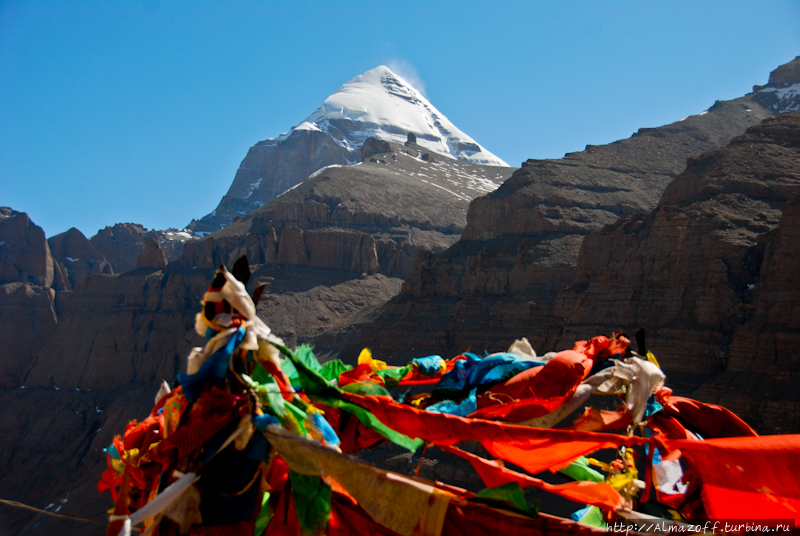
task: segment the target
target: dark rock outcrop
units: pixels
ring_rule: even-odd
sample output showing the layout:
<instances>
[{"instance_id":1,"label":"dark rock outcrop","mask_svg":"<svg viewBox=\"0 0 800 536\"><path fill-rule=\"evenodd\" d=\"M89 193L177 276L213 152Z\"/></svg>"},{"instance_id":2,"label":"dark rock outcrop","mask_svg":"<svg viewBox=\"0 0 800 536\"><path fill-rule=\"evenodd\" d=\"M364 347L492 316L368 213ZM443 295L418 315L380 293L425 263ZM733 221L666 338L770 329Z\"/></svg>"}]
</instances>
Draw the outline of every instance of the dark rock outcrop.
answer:
<instances>
[{"instance_id":1,"label":"dark rock outcrop","mask_svg":"<svg viewBox=\"0 0 800 536\"><path fill-rule=\"evenodd\" d=\"M800 110L800 55L792 61L779 67L770 73L768 84L764 86L754 86L754 100L764 107L769 109L777 114L786 113Z\"/></svg>"},{"instance_id":2,"label":"dark rock outcrop","mask_svg":"<svg viewBox=\"0 0 800 536\"><path fill-rule=\"evenodd\" d=\"M768 84L763 87L788 86L800 82L800 56L797 56L795 59L785 64L780 66L770 73Z\"/></svg>"},{"instance_id":3,"label":"dark rock outcrop","mask_svg":"<svg viewBox=\"0 0 800 536\"><path fill-rule=\"evenodd\" d=\"M152 235L147 241L143 250L137 259L136 266L138 268L151 268L160 269L167 266L167 260L159 243Z\"/></svg>"},{"instance_id":4,"label":"dark rock outcrop","mask_svg":"<svg viewBox=\"0 0 800 536\"><path fill-rule=\"evenodd\" d=\"M135 269L137 260L144 248L147 231L141 225L130 223L122 223L102 229L90 239L91 244L111 263L114 273L122 273Z\"/></svg>"},{"instance_id":5,"label":"dark rock outcrop","mask_svg":"<svg viewBox=\"0 0 800 536\"><path fill-rule=\"evenodd\" d=\"M280 236L278 247L277 263L282 264L289 264L299 266L307 266L309 262L304 239L304 234L302 229L294 225L290 225L284 229Z\"/></svg>"},{"instance_id":6,"label":"dark rock outcrop","mask_svg":"<svg viewBox=\"0 0 800 536\"><path fill-rule=\"evenodd\" d=\"M0 207L0 283L23 282L48 287L52 284L54 276L53 259L43 230L32 222L28 214L15 211L7 207Z\"/></svg>"},{"instance_id":7,"label":"dark rock outcrop","mask_svg":"<svg viewBox=\"0 0 800 536\"><path fill-rule=\"evenodd\" d=\"M77 228L72 228L67 231L49 238L48 243L54 260L60 264L59 269L60 274L66 273L70 289L75 287L84 282L89 275L102 274L112 274L113 270L110 264L101 253L94 248L89 240Z\"/></svg>"},{"instance_id":8,"label":"dark rock outcrop","mask_svg":"<svg viewBox=\"0 0 800 536\"><path fill-rule=\"evenodd\" d=\"M375 154L388 153L392 152L389 142L373 138L368 138L361 147L361 161L366 160Z\"/></svg>"},{"instance_id":9,"label":"dark rock outcrop","mask_svg":"<svg viewBox=\"0 0 800 536\"><path fill-rule=\"evenodd\" d=\"M172 262L181 257L184 245L198 239L189 231L181 229L153 230L149 231L141 225L132 223L121 223L100 230L96 235L89 239L92 245L111 263L114 273L123 273L137 268L137 260L144 250L146 242L151 238L157 241L167 261Z\"/></svg>"}]
</instances>

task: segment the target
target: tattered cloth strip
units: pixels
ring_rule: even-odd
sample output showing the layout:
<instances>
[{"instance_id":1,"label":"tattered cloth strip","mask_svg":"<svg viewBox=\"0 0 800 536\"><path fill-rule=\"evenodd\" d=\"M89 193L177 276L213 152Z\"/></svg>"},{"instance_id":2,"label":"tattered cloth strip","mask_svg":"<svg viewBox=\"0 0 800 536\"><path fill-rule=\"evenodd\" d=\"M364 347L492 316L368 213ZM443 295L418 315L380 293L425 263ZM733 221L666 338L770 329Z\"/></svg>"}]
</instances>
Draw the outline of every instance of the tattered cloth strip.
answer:
<instances>
[{"instance_id":1,"label":"tattered cloth strip","mask_svg":"<svg viewBox=\"0 0 800 536\"><path fill-rule=\"evenodd\" d=\"M667 417L659 412L651 416L648 420L648 428L659 434L661 434L668 439L677 440L686 440L699 441L702 439L689 430L675 417Z\"/></svg>"},{"instance_id":2,"label":"tattered cloth strip","mask_svg":"<svg viewBox=\"0 0 800 536\"><path fill-rule=\"evenodd\" d=\"M441 389L459 391L469 390L476 387L496 382L511 375L515 375L534 367L543 366L544 362L525 359L513 354L504 353L494 354L482 358L471 353L467 353L455 359L453 369L445 374L441 379L437 387Z\"/></svg>"},{"instance_id":3,"label":"tattered cloth strip","mask_svg":"<svg viewBox=\"0 0 800 536\"><path fill-rule=\"evenodd\" d=\"M593 361L583 354L570 350L566 350L559 353L543 366L532 368L518 374L505 382L486 391L478 400L478 410L471 416L478 418L497 418L512 422L518 422L539 417L551 412L560 406L574 394L576 389L592 369Z\"/></svg>"},{"instance_id":4,"label":"tattered cloth strip","mask_svg":"<svg viewBox=\"0 0 800 536\"><path fill-rule=\"evenodd\" d=\"M440 446L439 448L469 461L486 485L491 488L514 482L521 487L535 487L576 502L597 506L613 510L624 505L624 499L609 484L603 483L583 481L566 483L561 485L555 485L533 477L503 467L499 462L488 460L454 447Z\"/></svg>"},{"instance_id":5,"label":"tattered cloth strip","mask_svg":"<svg viewBox=\"0 0 800 536\"><path fill-rule=\"evenodd\" d=\"M455 494L422 481L370 466L353 458L338 453L315 442L294 435L277 426L268 426L266 436L281 457L292 470L305 474L328 475L340 485L354 501L349 501L340 494L334 493L332 518L328 530L328 534L379 534L384 535L399 534L404 536L477 535L599 534L603 531L542 514L536 519L488 507L466 500L468 493ZM277 507L277 519L272 520L277 526L286 521L288 527L296 527L291 510L294 506L288 503ZM350 516L362 517L361 511L369 514L373 519L363 518L363 525ZM280 530L269 534L283 534ZM589 497L581 494L580 499Z\"/></svg>"},{"instance_id":6,"label":"tattered cloth strip","mask_svg":"<svg viewBox=\"0 0 800 536\"><path fill-rule=\"evenodd\" d=\"M440 535L450 495L430 485L384 470L370 466L353 458L339 453L316 442L297 436L275 425L267 426L265 435L280 456L292 470L305 475L328 475L341 485L376 522L404 536L411 536L416 530L423 535L436 536Z\"/></svg>"},{"instance_id":7,"label":"tattered cloth strip","mask_svg":"<svg viewBox=\"0 0 800 536\"><path fill-rule=\"evenodd\" d=\"M342 396L347 400L368 409L374 416L397 432L413 438L420 438L438 445L453 446L461 441L478 440L493 456L515 464L533 474L546 470L556 470L570 463L578 457L600 449L647 444L650 440L639 437L626 437L618 435L587 432L533 428L477 419L473 419L438 413L431 413L394 402L389 399L371 396L364 396L343 392Z\"/></svg>"},{"instance_id":8,"label":"tattered cloth strip","mask_svg":"<svg viewBox=\"0 0 800 536\"><path fill-rule=\"evenodd\" d=\"M572 426L566 428L569 429L587 431L606 431L624 429L628 427L631 423L631 414L627 407L623 405L614 411L604 410L599 410L595 408L586 408L583 414L576 419Z\"/></svg>"},{"instance_id":9,"label":"tattered cloth strip","mask_svg":"<svg viewBox=\"0 0 800 536\"><path fill-rule=\"evenodd\" d=\"M585 383L578 386L571 398L553 411L539 417L523 421L517 424L539 428L551 428L562 421L575 411L582 407L595 390L594 386L585 384Z\"/></svg>"},{"instance_id":10,"label":"tattered cloth strip","mask_svg":"<svg viewBox=\"0 0 800 536\"><path fill-rule=\"evenodd\" d=\"M666 440L669 450L679 449L691 462L702 482L702 497L708 517L716 519L739 519L746 518L773 519L793 519L800 523L800 482L797 472L800 467L800 435L786 435L712 439L704 441Z\"/></svg>"},{"instance_id":11,"label":"tattered cloth strip","mask_svg":"<svg viewBox=\"0 0 800 536\"><path fill-rule=\"evenodd\" d=\"M664 388L657 393L657 398L663 407L661 413L665 416L675 418L692 431L699 434L705 439L724 437L757 436L758 434L740 418L726 408L716 405L703 403L689 398L672 396L670 389Z\"/></svg>"}]
</instances>

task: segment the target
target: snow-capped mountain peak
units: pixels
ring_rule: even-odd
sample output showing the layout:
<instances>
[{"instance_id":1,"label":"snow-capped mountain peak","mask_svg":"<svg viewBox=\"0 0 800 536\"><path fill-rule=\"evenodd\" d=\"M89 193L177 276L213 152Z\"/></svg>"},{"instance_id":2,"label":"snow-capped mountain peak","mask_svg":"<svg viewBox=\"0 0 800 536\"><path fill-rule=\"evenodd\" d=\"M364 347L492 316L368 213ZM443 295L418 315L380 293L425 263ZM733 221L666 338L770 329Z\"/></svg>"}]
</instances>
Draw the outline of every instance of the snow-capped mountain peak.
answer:
<instances>
[{"instance_id":1,"label":"snow-capped mountain peak","mask_svg":"<svg viewBox=\"0 0 800 536\"><path fill-rule=\"evenodd\" d=\"M315 112L282 135L260 141L251 148L241 164L227 193L213 212L189 225L194 232L212 232L228 225L234 220L263 205L326 166L357 164L361 159L361 148L370 137L403 145L413 133L417 145L426 151L473 164L508 167L504 161L485 149L455 126L409 83L385 66L380 66L352 79L327 98Z\"/></svg>"},{"instance_id":2,"label":"snow-capped mountain peak","mask_svg":"<svg viewBox=\"0 0 800 536\"><path fill-rule=\"evenodd\" d=\"M505 162L482 147L471 138L457 128L418 91L410 84L385 66L380 66L352 79L326 99L316 111L290 131L277 138L281 140L288 138L295 130L318 130L333 134L342 146L352 150L360 148L366 138L374 137L397 143L405 143L408 133L414 133L419 145L443 155L471 162L491 165L508 166Z\"/></svg>"}]
</instances>

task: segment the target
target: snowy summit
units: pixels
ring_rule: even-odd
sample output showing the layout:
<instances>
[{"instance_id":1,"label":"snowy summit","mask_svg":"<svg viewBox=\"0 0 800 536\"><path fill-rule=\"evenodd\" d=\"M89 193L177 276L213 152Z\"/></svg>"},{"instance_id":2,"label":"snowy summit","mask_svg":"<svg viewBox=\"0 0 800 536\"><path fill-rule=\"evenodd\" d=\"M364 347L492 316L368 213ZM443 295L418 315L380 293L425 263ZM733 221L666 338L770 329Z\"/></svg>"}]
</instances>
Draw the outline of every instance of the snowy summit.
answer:
<instances>
[{"instance_id":1,"label":"snowy summit","mask_svg":"<svg viewBox=\"0 0 800 536\"><path fill-rule=\"evenodd\" d=\"M369 136L401 144L406 142L408 133L415 134L419 145L440 154L458 159L480 164L504 166L508 164L481 146L457 128L420 93L402 78L385 66L379 66L349 81L324 101L316 111L303 121L275 140L285 140L296 130L319 130L326 133L331 133L332 128L343 133L344 137L338 140L339 144L348 149L357 150Z\"/></svg>"}]
</instances>

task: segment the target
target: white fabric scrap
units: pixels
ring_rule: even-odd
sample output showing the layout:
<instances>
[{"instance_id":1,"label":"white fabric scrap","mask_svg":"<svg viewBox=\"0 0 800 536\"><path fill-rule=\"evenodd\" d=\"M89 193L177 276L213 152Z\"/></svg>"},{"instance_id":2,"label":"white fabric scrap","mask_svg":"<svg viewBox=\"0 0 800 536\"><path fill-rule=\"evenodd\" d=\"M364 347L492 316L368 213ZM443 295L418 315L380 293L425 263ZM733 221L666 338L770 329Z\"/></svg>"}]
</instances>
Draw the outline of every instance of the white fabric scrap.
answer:
<instances>
[{"instance_id":1,"label":"white fabric scrap","mask_svg":"<svg viewBox=\"0 0 800 536\"><path fill-rule=\"evenodd\" d=\"M140 509L130 515L130 520L132 525L136 525L165 511L187 491L200 477L194 473L189 472L185 474L172 484L165 489L152 500Z\"/></svg>"},{"instance_id":2,"label":"white fabric scrap","mask_svg":"<svg viewBox=\"0 0 800 536\"><path fill-rule=\"evenodd\" d=\"M253 336L264 339L272 343L284 345L283 340L273 334L271 330L256 314L255 305L246 290L244 284L239 281L228 271L223 271L226 281L221 290L222 295L231 305L238 312L248 321L248 336L252 330ZM254 350L258 348L256 341L253 339L248 341L247 336L242 348Z\"/></svg>"},{"instance_id":3,"label":"white fabric scrap","mask_svg":"<svg viewBox=\"0 0 800 536\"><path fill-rule=\"evenodd\" d=\"M615 360L614 365L602 370L586 379L583 383L589 385L594 385L596 394L617 394L622 392L623 387L629 385L635 381L637 377L635 367L631 365Z\"/></svg>"},{"instance_id":4,"label":"white fabric scrap","mask_svg":"<svg viewBox=\"0 0 800 536\"><path fill-rule=\"evenodd\" d=\"M538 360L537 355L527 338L517 339L509 348L508 352L519 356L525 360Z\"/></svg>"},{"instance_id":5,"label":"white fabric scrap","mask_svg":"<svg viewBox=\"0 0 800 536\"><path fill-rule=\"evenodd\" d=\"M574 411L580 408L588 399L594 391L594 386L583 384L579 385L572 397L565 403L548 414L522 422L518 423L520 425L541 428L551 428L560 422Z\"/></svg>"},{"instance_id":6,"label":"white fabric scrap","mask_svg":"<svg viewBox=\"0 0 800 536\"><path fill-rule=\"evenodd\" d=\"M679 494L684 495L687 489L687 485L681 481L683 474L682 468L678 460L662 460L661 463L652 465L658 489L665 494Z\"/></svg>"},{"instance_id":7,"label":"white fabric scrap","mask_svg":"<svg viewBox=\"0 0 800 536\"><path fill-rule=\"evenodd\" d=\"M169 384L164 380L162 380L160 387L155 397L155 403L157 404L165 395L170 393L171 391Z\"/></svg>"},{"instance_id":8,"label":"white fabric scrap","mask_svg":"<svg viewBox=\"0 0 800 536\"><path fill-rule=\"evenodd\" d=\"M654 388L663 383L666 377L661 369L654 364L636 357L630 357L625 360L625 363L634 367L636 371L636 380L628 387L626 395L626 404L632 415L632 425L638 425L642 421L648 400Z\"/></svg>"}]
</instances>

